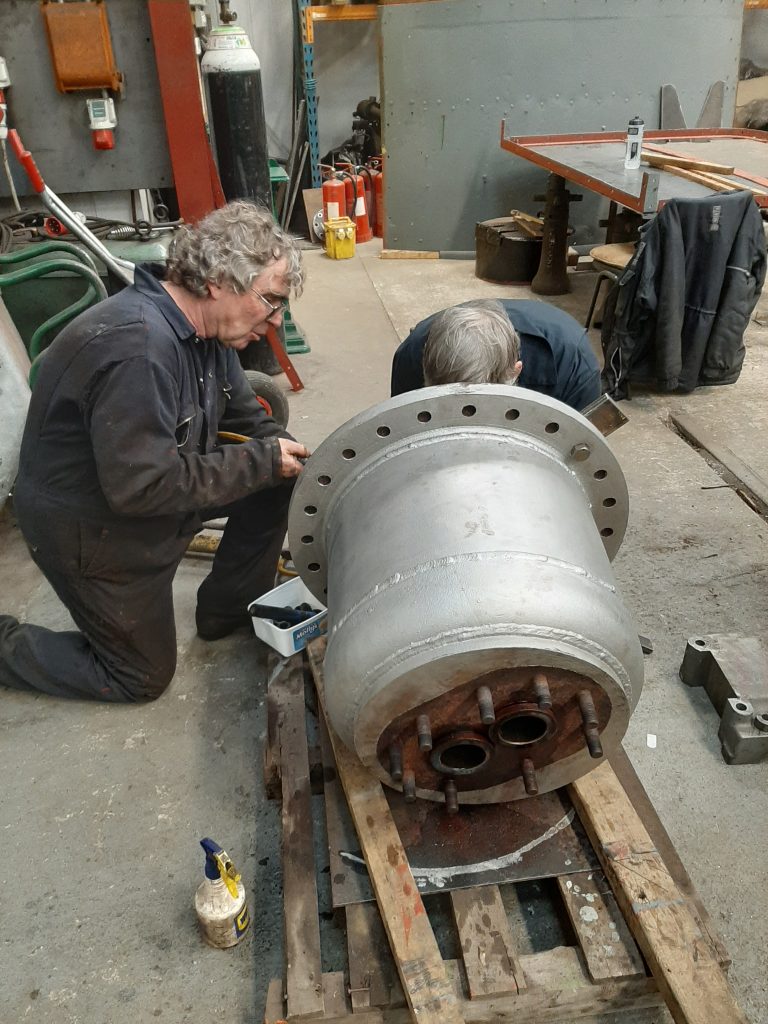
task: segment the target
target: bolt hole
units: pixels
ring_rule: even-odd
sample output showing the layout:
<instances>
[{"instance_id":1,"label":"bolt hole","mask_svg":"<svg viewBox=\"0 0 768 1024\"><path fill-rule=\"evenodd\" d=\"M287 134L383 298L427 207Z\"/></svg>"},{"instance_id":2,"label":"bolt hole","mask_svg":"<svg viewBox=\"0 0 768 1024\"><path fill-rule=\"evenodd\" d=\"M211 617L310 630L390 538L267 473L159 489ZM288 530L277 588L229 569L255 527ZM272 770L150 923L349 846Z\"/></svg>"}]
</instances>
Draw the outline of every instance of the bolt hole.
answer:
<instances>
[{"instance_id":1,"label":"bolt hole","mask_svg":"<svg viewBox=\"0 0 768 1024\"><path fill-rule=\"evenodd\" d=\"M607 471L603 469L595 471L593 475L595 479L600 480L604 480L607 476Z\"/></svg>"},{"instance_id":2,"label":"bolt hole","mask_svg":"<svg viewBox=\"0 0 768 1024\"><path fill-rule=\"evenodd\" d=\"M515 409L509 409L505 414L505 418L509 420L516 420L520 415L519 410Z\"/></svg>"},{"instance_id":3,"label":"bolt hole","mask_svg":"<svg viewBox=\"0 0 768 1024\"><path fill-rule=\"evenodd\" d=\"M614 532L613 528L608 527L604 527L600 532L601 536L606 538L613 536Z\"/></svg>"},{"instance_id":4,"label":"bolt hole","mask_svg":"<svg viewBox=\"0 0 768 1024\"><path fill-rule=\"evenodd\" d=\"M603 507L609 508L615 506L617 502L615 498L610 497L604 499L602 503Z\"/></svg>"},{"instance_id":5,"label":"bolt hole","mask_svg":"<svg viewBox=\"0 0 768 1024\"><path fill-rule=\"evenodd\" d=\"M317 481L321 486L328 486L331 482L331 477L325 474L318 476Z\"/></svg>"},{"instance_id":6,"label":"bolt hole","mask_svg":"<svg viewBox=\"0 0 768 1024\"><path fill-rule=\"evenodd\" d=\"M303 535L300 541L304 544L310 544L314 542L314 537L311 535Z\"/></svg>"},{"instance_id":7,"label":"bolt hole","mask_svg":"<svg viewBox=\"0 0 768 1024\"><path fill-rule=\"evenodd\" d=\"M355 450L351 449L344 449L342 452L342 457L347 460L355 459L356 455Z\"/></svg>"},{"instance_id":8,"label":"bolt hole","mask_svg":"<svg viewBox=\"0 0 768 1024\"><path fill-rule=\"evenodd\" d=\"M311 516L315 515L317 512L317 507L313 505L308 505L304 507L304 511L306 515Z\"/></svg>"},{"instance_id":9,"label":"bolt hole","mask_svg":"<svg viewBox=\"0 0 768 1024\"><path fill-rule=\"evenodd\" d=\"M479 768L488 760L488 752L478 744L468 743L457 743L442 750L439 756L442 769L450 771L470 772Z\"/></svg>"},{"instance_id":10,"label":"bolt hole","mask_svg":"<svg viewBox=\"0 0 768 1024\"><path fill-rule=\"evenodd\" d=\"M704 647L706 646L706 642L702 639L697 639L693 641L695 646L700 647Z\"/></svg>"},{"instance_id":11,"label":"bolt hole","mask_svg":"<svg viewBox=\"0 0 768 1024\"><path fill-rule=\"evenodd\" d=\"M381 437L385 437L389 436L391 432L389 427L382 425L377 428L377 434Z\"/></svg>"},{"instance_id":12,"label":"bolt hole","mask_svg":"<svg viewBox=\"0 0 768 1024\"><path fill-rule=\"evenodd\" d=\"M744 712L748 710L748 705L743 702L737 702L734 706L737 711Z\"/></svg>"},{"instance_id":13,"label":"bolt hole","mask_svg":"<svg viewBox=\"0 0 768 1024\"><path fill-rule=\"evenodd\" d=\"M476 415L476 407L473 405L467 405L462 408L462 414L466 417L470 417Z\"/></svg>"},{"instance_id":14,"label":"bolt hole","mask_svg":"<svg viewBox=\"0 0 768 1024\"><path fill-rule=\"evenodd\" d=\"M560 427L559 423L553 421L547 424L545 428L547 433L553 434L559 431Z\"/></svg>"},{"instance_id":15,"label":"bolt hole","mask_svg":"<svg viewBox=\"0 0 768 1024\"><path fill-rule=\"evenodd\" d=\"M533 715L522 714L520 715L513 715L500 723L497 730L497 737L503 744L516 746L533 744L541 740L547 735L549 724L545 718Z\"/></svg>"},{"instance_id":16,"label":"bolt hole","mask_svg":"<svg viewBox=\"0 0 768 1024\"><path fill-rule=\"evenodd\" d=\"M432 417L430 412L424 410L419 412L417 416L418 421L425 423L430 421Z\"/></svg>"},{"instance_id":17,"label":"bolt hole","mask_svg":"<svg viewBox=\"0 0 768 1024\"><path fill-rule=\"evenodd\" d=\"M308 564L308 571L316 572L320 570L320 564L316 562L312 562Z\"/></svg>"}]
</instances>

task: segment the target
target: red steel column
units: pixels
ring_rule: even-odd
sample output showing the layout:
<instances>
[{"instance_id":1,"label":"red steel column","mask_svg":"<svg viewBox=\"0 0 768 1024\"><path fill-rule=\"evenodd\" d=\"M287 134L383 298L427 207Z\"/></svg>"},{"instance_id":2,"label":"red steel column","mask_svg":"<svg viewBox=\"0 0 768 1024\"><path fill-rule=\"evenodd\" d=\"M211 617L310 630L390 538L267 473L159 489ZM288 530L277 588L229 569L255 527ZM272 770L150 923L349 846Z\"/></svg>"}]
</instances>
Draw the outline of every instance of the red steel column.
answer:
<instances>
[{"instance_id":1,"label":"red steel column","mask_svg":"<svg viewBox=\"0 0 768 1024\"><path fill-rule=\"evenodd\" d=\"M213 209L223 206L226 202L212 155L204 119L191 13L188 0L147 0L174 182L181 217L188 222L195 222Z\"/></svg>"}]
</instances>

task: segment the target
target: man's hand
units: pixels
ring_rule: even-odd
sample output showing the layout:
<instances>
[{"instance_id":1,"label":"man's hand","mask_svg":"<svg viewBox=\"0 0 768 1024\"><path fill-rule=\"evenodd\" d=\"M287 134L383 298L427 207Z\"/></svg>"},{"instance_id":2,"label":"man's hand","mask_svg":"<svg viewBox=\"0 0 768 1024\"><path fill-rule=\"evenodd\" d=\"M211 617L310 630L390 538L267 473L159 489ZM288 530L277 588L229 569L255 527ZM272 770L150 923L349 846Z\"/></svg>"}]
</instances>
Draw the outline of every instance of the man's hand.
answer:
<instances>
[{"instance_id":1,"label":"man's hand","mask_svg":"<svg viewBox=\"0 0 768 1024\"><path fill-rule=\"evenodd\" d=\"M292 478L298 476L303 468L303 463L298 460L308 458L310 454L309 450L302 444L293 440L282 438L277 438L281 452L281 458L280 475L284 478Z\"/></svg>"}]
</instances>

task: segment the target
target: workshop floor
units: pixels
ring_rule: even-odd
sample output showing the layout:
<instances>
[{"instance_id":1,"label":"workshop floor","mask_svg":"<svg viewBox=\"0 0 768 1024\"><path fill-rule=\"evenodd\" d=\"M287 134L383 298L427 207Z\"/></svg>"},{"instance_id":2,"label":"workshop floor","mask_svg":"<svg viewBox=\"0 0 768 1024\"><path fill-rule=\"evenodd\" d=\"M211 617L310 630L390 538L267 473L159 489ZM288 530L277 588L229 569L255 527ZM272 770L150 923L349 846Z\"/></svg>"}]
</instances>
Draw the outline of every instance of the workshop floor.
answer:
<instances>
[{"instance_id":1,"label":"workshop floor","mask_svg":"<svg viewBox=\"0 0 768 1024\"><path fill-rule=\"evenodd\" d=\"M195 590L207 570L204 559L186 559L176 581L179 669L171 688L157 703L142 707L99 706L0 692L0 770L2 774L0 878L0 1020L48 1024L132 1024L139 1021L254 1023L261 1020L268 979L281 972L279 811L262 794L261 755L265 730L266 650L246 632L212 645L196 639L193 623ZM631 422L610 439L628 478L632 504L630 529L614 567L640 631L654 639L656 651L646 658L646 685L626 741L628 751L733 957L731 980L752 1024L768 1024L766 953L768 946L768 766L726 767L716 737L719 720L703 692L684 688L677 674L687 637L712 631L764 637L768 613L768 527L665 422L674 408L694 414L768 481L768 448L758 440L768 433L768 330L753 322L746 367L737 385L682 396L642 397L624 406ZM420 318L453 302L476 296L529 296L527 289L496 288L475 280L470 262L379 260L377 243L368 243L352 261L333 263L317 251L307 252L308 285L293 311L311 341L312 353L295 358L307 390L291 397L291 431L312 447L355 412L388 396L390 361L396 344ZM244 875L254 921L250 940L228 953L209 949L199 940L191 902L203 868L198 839L208 834L224 845ZM13 522L0 524L0 577L4 581L2 609L54 628L66 628L68 617L31 562ZM582 320L595 278L578 273L572 293L556 302Z\"/></svg>"}]
</instances>

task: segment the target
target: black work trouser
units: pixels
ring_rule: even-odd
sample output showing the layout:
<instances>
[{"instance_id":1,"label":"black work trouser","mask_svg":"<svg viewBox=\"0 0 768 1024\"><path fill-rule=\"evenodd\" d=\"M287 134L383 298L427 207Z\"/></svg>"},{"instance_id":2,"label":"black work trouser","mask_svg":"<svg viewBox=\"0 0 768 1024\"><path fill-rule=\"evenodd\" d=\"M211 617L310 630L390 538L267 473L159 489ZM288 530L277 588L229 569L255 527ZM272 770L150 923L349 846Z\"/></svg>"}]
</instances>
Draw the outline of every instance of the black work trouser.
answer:
<instances>
[{"instance_id":1,"label":"black work trouser","mask_svg":"<svg viewBox=\"0 0 768 1024\"><path fill-rule=\"evenodd\" d=\"M103 529L98 543L89 542L89 531L94 529L35 503L16 510L33 558L73 617L79 631L57 632L0 614L0 682L11 688L73 698L121 702L156 700L170 683L176 668L176 634L171 584L190 537L176 537L163 546L164 555L153 563L152 552L141 539L141 524L132 519L130 533ZM204 511L203 518L229 516L211 572L198 590L198 610L225 617L245 614L248 603L271 588L284 535L292 486L287 484L257 492L224 508Z\"/></svg>"}]
</instances>

